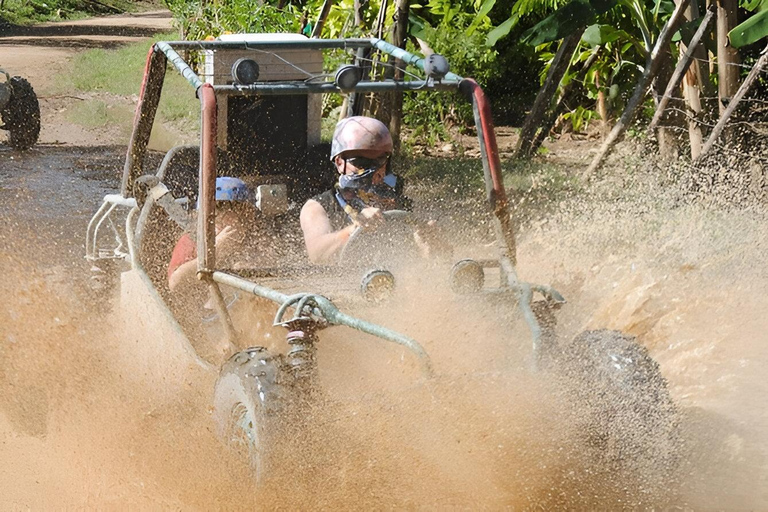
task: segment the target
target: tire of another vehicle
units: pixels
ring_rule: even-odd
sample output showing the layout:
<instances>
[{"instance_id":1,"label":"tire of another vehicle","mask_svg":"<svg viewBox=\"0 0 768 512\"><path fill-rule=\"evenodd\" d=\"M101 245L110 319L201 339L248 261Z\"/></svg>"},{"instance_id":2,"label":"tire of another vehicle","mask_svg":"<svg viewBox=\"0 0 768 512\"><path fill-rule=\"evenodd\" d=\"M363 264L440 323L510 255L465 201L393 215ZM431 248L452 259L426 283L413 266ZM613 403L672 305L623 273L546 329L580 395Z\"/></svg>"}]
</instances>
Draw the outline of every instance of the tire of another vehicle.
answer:
<instances>
[{"instance_id":1,"label":"tire of another vehicle","mask_svg":"<svg viewBox=\"0 0 768 512\"><path fill-rule=\"evenodd\" d=\"M17 150L26 150L33 146L38 140L40 129L40 112L38 99L30 83L25 79L17 76L11 78L9 82L11 89L11 99L2 112L2 119L9 133L9 145Z\"/></svg>"},{"instance_id":2,"label":"tire of another vehicle","mask_svg":"<svg viewBox=\"0 0 768 512\"><path fill-rule=\"evenodd\" d=\"M580 333L562 353L562 373L568 380L568 391L588 447L597 457L597 465L624 487L629 487L627 475L639 476L642 481L635 489L635 493L650 494L669 487L670 480L678 463L680 444L678 412L669 393L666 380L662 375L658 364L634 338L617 331L596 330Z\"/></svg>"},{"instance_id":3,"label":"tire of another vehicle","mask_svg":"<svg viewBox=\"0 0 768 512\"><path fill-rule=\"evenodd\" d=\"M279 430L278 420L282 407L283 395L279 381L281 368L280 359L261 347L254 347L233 355L223 366L214 390L214 418L219 436L236 455L248 461L256 484L264 483L265 475L269 474Z\"/></svg>"}]
</instances>

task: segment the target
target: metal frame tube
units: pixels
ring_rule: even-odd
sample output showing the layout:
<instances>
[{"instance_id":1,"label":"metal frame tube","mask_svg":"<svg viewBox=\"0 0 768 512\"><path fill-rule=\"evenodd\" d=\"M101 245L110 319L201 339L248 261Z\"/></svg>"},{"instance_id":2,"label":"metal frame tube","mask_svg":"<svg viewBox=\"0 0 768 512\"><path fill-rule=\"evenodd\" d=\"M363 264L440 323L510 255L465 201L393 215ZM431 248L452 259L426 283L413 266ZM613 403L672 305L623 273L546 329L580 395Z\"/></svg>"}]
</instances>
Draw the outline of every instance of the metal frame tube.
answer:
<instances>
[{"instance_id":1,"label":"metal frame tube","mask_svg":"<svg viewBox=\"0 0 768 512\"><path fill-rule=\"evenodd\" d=\"M300 83L268 83L264 82L246 86L227 85L213 86L216 94L243 95L261 95L265 96L276 95L298 95L332 93L346 93L350 91L341 89L333 82L315 83L310 82ZM415 91L424 90L456 90L459 82L449 81L436 83L420 80L409 81L365 82L358 83L351 91L358 92Z\"/></svg>"},{"instance_id":2,"label":"metal frame tube","mask_svg":"<svg viewBox=\"0 0 768 512\"><path fill-rule=\"evenodd\" d=\"M172 45L178 45L178 43L159 42L154 45L155 50L162 52L166 57L174 66L179 72L192 86L196 90L204 83L199 77L176 51L172 47Z\"/></svg>"},{"instance_id":3,"label":"metal frame tube","mask_svg":"<svg viewBox=\"0 0 768 512\"><path fill-rule=\"evenodd\" d=\"M501 172L501 164L489 102L480 86L472 79L463 79L461 86L469 94L473 107L483 163L487 199L491 210L494 215L502 268L509 275L505 276L517 283L517 277L515 268L516 262L516 242ZM507 259L509 264L504 263Z\"/></svg>"},{"instance_id":4,"label":"metal frame tube","mask_svg":"<svg viewBox=\"0 0 768 512\"><path fill-rule=\"evenodd\" d=\"M432 375L432 367L430 358L418 342L408 337L386 328L346 314L339 311L329 299L318 295L310 294L300 294L288 295L221 271L214 271L211 278L217 282L272 301L280 305L275 319L280 318L288 308L293 307L299 310L311 302L316 303L315 314L334 325L343 325L400 345L407 348L420 358L424 373L428 376Z\"/></svg>"},{"instance_id":5,"label":"metal frame tube","mask_svg":"<svg viewBox=\"0 0 768 512\"><path fill-rule=\"evenodd\" d=\"M213 86L209 84L202 84L198 90L201 106L201 125L199 179L200 187L197 231L198 277L206 281L219 317L226 333L228 341L232 345L236 339L237 334L218 285L210 276L214 270L216 262L215 234L215 204L217 133L217 104Z\"/></svg>"},{"instance_id":6,"label":"metal frame tube","mask_svg":"<svg viewBox=\"0 0 768 512\"><path fill-rule=\"evenodd\" d=\"M217 121L217 104L213 86L204 83L199 90L199 96L201 104L201 125L200 148L198 214L197 239L198 263L198 272L212 272L215 267L215 208Z\"/></svg>"},{"instance_id":7,"label":"metal frame tube","mask_svg":"<svg viewBox=\"0 0 768 512\"><path fill-rule=\"evenodd\" d=\"M128 146L120 192L122 196L129 197L134 181L142 173L144 159L151 131L161 94L166 68L166 58L164 54L155 51L155 45L148 52L139 100L136 108L130 142Z\"/></svg>"}]
</instances>

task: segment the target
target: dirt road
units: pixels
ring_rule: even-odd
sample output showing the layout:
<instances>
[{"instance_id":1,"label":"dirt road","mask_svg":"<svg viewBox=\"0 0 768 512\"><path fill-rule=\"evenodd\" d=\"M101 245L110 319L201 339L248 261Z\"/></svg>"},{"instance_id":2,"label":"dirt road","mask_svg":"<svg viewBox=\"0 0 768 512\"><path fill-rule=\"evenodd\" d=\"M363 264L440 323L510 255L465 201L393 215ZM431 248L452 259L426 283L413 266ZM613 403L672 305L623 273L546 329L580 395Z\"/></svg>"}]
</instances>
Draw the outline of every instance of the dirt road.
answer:
<instances>
[{"instance_id":1,"label":"dirt road","mask_svg":"<svg viewBox=\"0 0 768 512\"><path fill-rule=\"evenodd\" d=\"M70 121L66 113L79 103L90 98L90 95L80 95L74 91L62 91L54 81L70 68L69 61L76 53L93 48L108 49L145 40L156 33L172 32L172 20L169 11L152 11L147 12L56 23L41 24L30 27L0 27L0 67L12 75L19 75L28 79L37 93L41 107L41 144L65 144L81 146L125 144L124 134L97 128L90 130Z\"/></svg>"},{"instance_id":2,"label":"dirt road","mask_svg":"<svg viewBox=\"0 0 768 512\"><path fill-rule=\"evenodd\" d=\"M484 380L469 371L443 385L411 391L396 358L386 351L358 354L354 342L338 340L323 346L324 362L334 370L326 378L342 398L366 389L367 369L377 368L375 385L410 390L399 402L378 404L364 394L342 417L318 424L325 443L308 448L295 439L295 453L285 461L282 477L261 496L252 495L243 463L229 456L214 436L210 412L210 376L190 384L171 400L158 400L151 386L117 361L121 338L103 304L93 304L87 291L88 269L82 256L85 227L103 195L117 189L125 151L124 142L57 122L58 101L80 101L42 96L43 143L23 155L0 145L0 298L0 509L417 508L620 509L626 505L614 499L588 501L596 486L572 445L576 434L562 415L562 404L547 397L548 385L524 373L508 380ZM658 362L683 413L684 458L662 506L699 510L768 510L768 383L763 374L768 361L768 276L762 263L768 235L768 215L763 208L721 210L696 203L674 204L663 185L622 176L626 183L612 186L638 192L618 200L609 192L566 201L551 215L524 225L520 233L520 272L528 281L552 283L570 300L561 312L561 334L569 337L587 327L609 327L635 334ZM86 47L109 45L116 26L130 39L169 28L166 15L146 14L127 18L108 18L39 29L0 38L1 64L14 73L26 76L44 92L50 69L65 69L67 57ZM468 324L449 333L446 326L408 325L419 334L442 333L429 348L439 362L482 366L505 363L510 352L493 339L493 325L483 324L488 312L479 310L474 320L488 331ZM429 294L413 298L412 306L442 308L441 302ZM366 359L346 359L351 352Z\"/></svg>"}]
</instances>

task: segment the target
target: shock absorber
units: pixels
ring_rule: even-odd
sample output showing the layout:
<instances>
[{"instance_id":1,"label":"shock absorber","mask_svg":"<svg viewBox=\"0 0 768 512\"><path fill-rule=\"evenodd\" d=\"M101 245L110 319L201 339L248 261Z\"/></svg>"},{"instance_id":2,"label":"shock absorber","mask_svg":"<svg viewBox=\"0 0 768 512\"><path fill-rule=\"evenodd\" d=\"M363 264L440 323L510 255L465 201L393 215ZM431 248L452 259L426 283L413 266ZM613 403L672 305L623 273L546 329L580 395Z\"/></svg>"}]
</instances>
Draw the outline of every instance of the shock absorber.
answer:
<instances>
[{"instance_id":1,"label":"shock absorber","mask_svg":"<svg viewBox=\"0 0 768 512\"><path fill-rule=\"evenodd\" d=\"M286 357L286 366L292 382L295 386L305 390L310 390L317 375L316 344L318 340L317 332L320 327L317 321L307 318L297 318L283 324L288 329L287 340L289 347Z\"/></svg>"}]
</instances>

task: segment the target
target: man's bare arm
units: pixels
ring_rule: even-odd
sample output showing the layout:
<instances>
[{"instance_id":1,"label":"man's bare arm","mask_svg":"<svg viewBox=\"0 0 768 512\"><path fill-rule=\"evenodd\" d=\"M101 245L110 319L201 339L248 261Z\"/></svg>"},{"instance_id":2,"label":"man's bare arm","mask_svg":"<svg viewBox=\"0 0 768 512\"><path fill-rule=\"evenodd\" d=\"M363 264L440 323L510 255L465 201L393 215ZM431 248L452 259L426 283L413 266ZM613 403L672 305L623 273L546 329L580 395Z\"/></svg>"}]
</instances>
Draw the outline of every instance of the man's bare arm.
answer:
<instances>
[{"instance_id":1,"label":"man's bare arm","mask_svg":"<svg viewBox=\"0 0 768 512\"><path fill-rule=\"evenodd\" d=\"M314 263L332 263L347 242L355 229L355 225L351 224L337 231L333 231L327 214L319 202L310 199L303 207L300 216L300 221L309 258Z\"/></svg>"}]
</instances>

